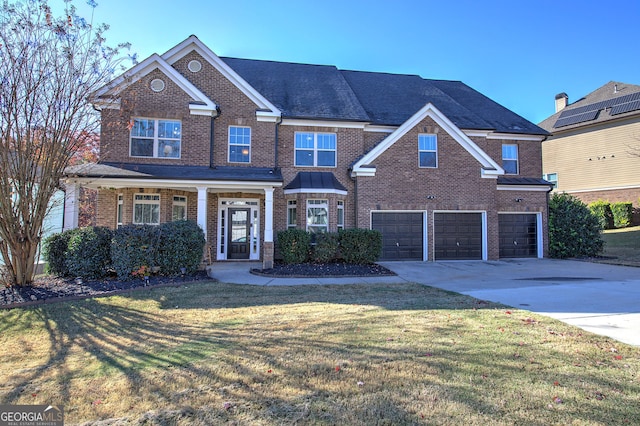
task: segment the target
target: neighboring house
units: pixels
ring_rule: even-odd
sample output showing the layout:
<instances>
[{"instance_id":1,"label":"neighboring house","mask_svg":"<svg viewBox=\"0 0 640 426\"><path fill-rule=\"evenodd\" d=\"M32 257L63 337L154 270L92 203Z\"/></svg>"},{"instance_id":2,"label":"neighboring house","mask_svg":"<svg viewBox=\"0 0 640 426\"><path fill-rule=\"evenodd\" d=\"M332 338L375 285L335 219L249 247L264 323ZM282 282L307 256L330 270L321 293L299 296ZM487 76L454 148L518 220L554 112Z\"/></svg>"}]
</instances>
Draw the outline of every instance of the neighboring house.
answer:
<instances>
[{"instance_id":1,"label":"neighboring house","mask_svg":"<svg viewBox=\"0 0 640 426\"><path fill-rule=\"evenodd\" d=\"M341 70L337 67L218 57L194 35L162 55L154 54L96 93L94 105L102 111L101 162L70 168L67 172L67 196L65 226L77 225L76 188L85 186L98 189L97 224L114 228L122 224L154 224L184 218L195 220L204 229L213 261L244 259L262 260L264 268L273 264L276 233L291 227L326 233L354 227L379 229L383 235L383 260L497 259L503 257L543 257L546 247L548 182L542 180L541 143L547 132L460 82L424 79L419 76Z\"/></svg>"},{"instance_id":2,"label":"neighboring house","mask_svg":"<svg viewBox=\"0 0 640 426\"><path fill-rule=\"evenodd\" d=\"M555 99L556 113L538 124L552 134L542 144L544 177L555 184L555 191L569 193L579 198L586 204L599 200L632 202L637 208L640 196L640 106L640 86L612 81L569 105L566 93L558 94Z\"/></svg>"}]
</instances>

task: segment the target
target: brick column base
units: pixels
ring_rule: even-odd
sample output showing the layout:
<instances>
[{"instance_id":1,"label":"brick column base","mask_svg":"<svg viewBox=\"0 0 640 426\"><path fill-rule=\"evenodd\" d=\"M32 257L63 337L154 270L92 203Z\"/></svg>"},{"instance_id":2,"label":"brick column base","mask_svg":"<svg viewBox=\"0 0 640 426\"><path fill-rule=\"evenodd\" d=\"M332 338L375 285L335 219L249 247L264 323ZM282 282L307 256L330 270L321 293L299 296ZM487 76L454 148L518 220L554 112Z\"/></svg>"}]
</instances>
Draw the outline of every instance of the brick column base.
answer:
<instances>
[{"instance_id":1,"label":"brick column base","mask_svg":"<svg viewBox=\"0 0 640 426\"><path fill-rule=\"evenodd\" d=\"M274 258L274 242L263 242L263 250L262 254L263 260L263 269L269 269L273 268Z\"/></svg>"}]
</instances>

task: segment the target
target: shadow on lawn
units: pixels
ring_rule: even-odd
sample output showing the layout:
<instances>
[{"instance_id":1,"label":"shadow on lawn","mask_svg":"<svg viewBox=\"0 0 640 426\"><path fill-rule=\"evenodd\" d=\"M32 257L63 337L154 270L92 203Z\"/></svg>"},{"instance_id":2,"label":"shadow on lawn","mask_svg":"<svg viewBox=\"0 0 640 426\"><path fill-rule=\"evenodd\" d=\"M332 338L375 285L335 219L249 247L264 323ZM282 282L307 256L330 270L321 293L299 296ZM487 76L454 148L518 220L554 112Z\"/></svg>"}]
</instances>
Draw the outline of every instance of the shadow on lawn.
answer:
<instances>
[{"instance_id":1,"label":"shadow on lawn","mask_svg":"<svg viewBox=\"0 0 640 426\"><path fill-rule=\"evenodd\" d=\"M285 422L304 421L347 424L378 423L390 418L394 424L412 424L429 420L429 403L441 409L443 404L462 404L479 417L490 415L514 424L528 423L532 414L512 410L507 398L518 398L512 394L505 395L505 406L497 406L476 388L492 391L527 368L539 368L538 380L556 380L555 370L563 365L531 365L530 358L540 358L540 351L552 350L541 345L517 347L518 336L513 337L513 349L497 350L493 339L464 344L451 344L452 337L467 332L461 323L452 321L431 331L438 338L420 345L402 346L402 337L363 344L358 338L357 330L338 316L326 315L305 324L306 332L291 332L285 324L274 329L272 314L262 317L260 307L289 304L314 303L378 306L390 311L376 316L376 322L365 326L378 327L397 322L395 310L492 308L501 307L464 296L413 284L348 286L263 287L230 285L217 283L199 283L180 288L135 291L129 296L133 299L152 301L167 311L166 315L96 300L59 304L18 311L12 325L1 324L2 331L15 327L27 327L29 322L43 324L47 331L51 349L46 360L37 368L21 375L13 390L2 398L2 403L15 403L27 386L53 368L61 388L60 403L67 404L72 398L72 379L90 373L83 370L74 357L87 355L90 363L97 361L104 374L114 371L125 375L130 393L152 395L166 407L178 407L187 404L204 407L211 403L190 394L179 394L168 383L184 383L185 387L204 387L234 404L230 409L220 405L196 409L192 414L204 424L233 421L242 413L242 420ZM211 309L256 307L255 317L249 316L249 322L226 323L222 316L211 322L199 321L191 325L172 316L178 309ZM605 421L624 412L608 405L606 412L596 415L598 401L580 402L594 405L594 410L576 410L573 418L589 422ZM597 383L605 390L619 385L585 375L582 379ZM520 321L505 315L505 327L522 327ZM414 369L409 376L400 369L410 360ZM273 389L291 388L290 396L277 395ZM366 377L364 387L358 388L359 377ZM161 370L161 374L152 376L147 369ZM512 357L515 350L522 352L519 358ZM447 417L440 417L435 423L446 422ZM526 379L521 393L526 394ZM428 417L420 421L421 413Z\"/></svg>"}]
</instances>

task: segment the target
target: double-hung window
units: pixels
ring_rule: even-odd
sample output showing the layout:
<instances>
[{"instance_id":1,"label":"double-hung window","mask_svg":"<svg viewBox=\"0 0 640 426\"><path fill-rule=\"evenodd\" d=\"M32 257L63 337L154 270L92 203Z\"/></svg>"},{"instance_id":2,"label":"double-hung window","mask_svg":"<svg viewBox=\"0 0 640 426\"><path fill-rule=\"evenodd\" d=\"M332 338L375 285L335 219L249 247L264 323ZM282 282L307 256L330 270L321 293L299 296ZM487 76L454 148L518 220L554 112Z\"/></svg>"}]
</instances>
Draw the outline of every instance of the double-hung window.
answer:
<instances>
[{"instance_id":1,"label":"double-hung window","mask_svg":"<svg viewBox=\"0 0 640 426\"><path fill-rule=\"evenodd\" d=\"M247 127L229 126L229 162L244 163L250 163L251 155L251 128Z\"/></svg>"},{"instance_id":2,"label":"double-hung window","mask_svg":"<svg viewBox=\"0 0 640 426\"><path fill-rule=\"evenodd\" d=\"M287 228L296 228L297 224L297 201L295 200L288 200L287 205Z\"/></svg>"},{"instance_id":3,"label":"double-hung window","mask_svg":"<svg viewBox=\"0 0 640 426\"><path fill-rule=\"evenodd\" d=\"M295 166L302 167L336 167L336 134L332 133L319 133L297 132L295 135Z\"/></svg>"},{"instance_id":4,"label":"double-hung window","mask_svg":"<svg viewBox=\"0 0 640 426\"><path fill-rule=\"evenodd\" d=\"M130 157L137 157L164 158L180 158L181 154L181 121L151 119L143 118L134 118L131 124Z\"/></svg>"},{"instance_id":5,"label":"double-hung window","mask_svg":"<svg viewBox=\"0 0 640 426\"><path fill-rule=\"evenodd\" d=\"M134 207L133 224L147 224L158 225L160 222L160 194L134 194Z\"/></svg>"},{"instance_id":6,"label":"double-hung window","mask_svg":"<svg viewBox=\"0 0 640 426\"><path fill-rule=\"evenodd\" d=\"M183 196L173 196L172 217L172 221L187 220L187 197Z\"/></svg>"},{"instance_id":7,"label":"double-hung window","mask_svg":"<svg viewBox=\"0 0 640 426\"><path fill-rule=\"evenodd\" d=\"M306 231L313 233L323 233L328 231L328 200L311 199L307 201L307 222Z\"/></svg>"},{"instance_id":8,"label":"double-hung window","mask_svg":"<svg viewBox=\"0 0 640 426\"><path fill-rule=\"evenodd\" d=\"M558 184L558 174L556 173L548 173L543 175L543 179L553 184L553 188L557 188Z\"/></svg>"},{"instance_id":9,"label":"double-hung window","mask_svg":"<svg viewBox=\"0 0 640 426\"><path fill-rule=\"evenodd\" d=\"M506 174L518 174L519 167L518 166L518 145L512 144L502 144L502 164Z\"/></svg>"},{"instance_id":10,"label":"double-hung window","mask_svg":"<svg viewBox=\"0 0 640 426\"><path fill-rule=\"evenodd\" d=\"M418 137L419 165L419 167L424 168L437 168L437 135L433 134L420 134Z\"/></svg>"}]
</instances>

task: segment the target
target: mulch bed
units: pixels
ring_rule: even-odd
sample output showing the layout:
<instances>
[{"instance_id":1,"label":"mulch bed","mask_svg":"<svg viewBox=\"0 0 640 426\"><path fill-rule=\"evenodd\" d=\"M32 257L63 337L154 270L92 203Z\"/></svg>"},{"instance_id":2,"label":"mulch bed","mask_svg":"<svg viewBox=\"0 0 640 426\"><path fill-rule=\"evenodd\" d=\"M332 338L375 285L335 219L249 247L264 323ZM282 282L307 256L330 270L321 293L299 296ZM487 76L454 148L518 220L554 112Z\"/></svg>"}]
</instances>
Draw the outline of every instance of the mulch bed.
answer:
<instances>
[{"instance_id":1,"label":"mulch bed","mask_svg":"<svg viewBox=\"0 0 640 426\"><path fill-rule=\"evenodd\" d=\"M30 287L0 287L0 309L34 305L109 295L141 288L153 288L171 286L178 286L195 281L210 280L205 271L200 271L195 274L182 277L151 276L147 286L143 280L137 279L122 281L113 278L89 281L77 284L73 278L61 278L49 276L38 277Z\"/></svg>"},{"instance_id":2,"label":"mulch bed","mask_svg":"<svg viewBox=\"0 0 640 426\"><path fill-rule=\"evenodd\" d=\"M285 264L276 262L273 268L269 269L252 269L251 273L257 275L270 277L295 278L328 278L366 276L392 276L396 274L390 270L380 265L376 264L361 265L342 263L321 263Z\"/></svg>"}]
</instances>

